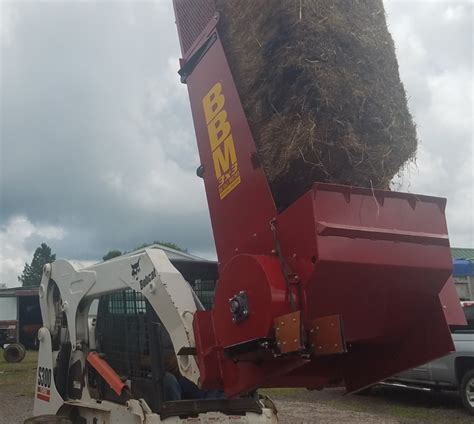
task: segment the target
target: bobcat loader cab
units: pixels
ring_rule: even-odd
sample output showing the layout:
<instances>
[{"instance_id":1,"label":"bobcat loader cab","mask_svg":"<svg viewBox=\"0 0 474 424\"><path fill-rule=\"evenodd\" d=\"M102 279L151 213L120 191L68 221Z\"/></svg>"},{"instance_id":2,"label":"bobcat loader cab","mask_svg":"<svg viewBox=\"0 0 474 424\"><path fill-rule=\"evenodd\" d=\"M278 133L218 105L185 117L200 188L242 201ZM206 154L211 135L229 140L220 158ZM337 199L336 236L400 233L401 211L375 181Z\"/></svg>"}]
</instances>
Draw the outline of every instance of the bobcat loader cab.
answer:
<instances>
[{"instance_id":1,"label":"bobcat loader cab","mask_svg":"<svg viewBox=\"0 0 474 424\"><path fill-rule=\"evenodd\" d=\"M212 263L174 261L174 266L162 250L148 249L143 253L135 256L123 257L81 269L68 261L60 260L45 266L39 292L43 323L38 335L40 346L33 418L27 422L65 422L63 416L75 423L165 423L199 422L270 423L278 421L272 403L253 394L235 399L202 399L166 401L164 394L163 336L169 334L174 350L181 375L198 385L200 373L194 357L195 343L192 322L194 313L204 308L184 276L193 281L201 276L205 279L216 265ZM91 310L97 306L97 317L91 318Z\"/></svg>"}]
</instances>

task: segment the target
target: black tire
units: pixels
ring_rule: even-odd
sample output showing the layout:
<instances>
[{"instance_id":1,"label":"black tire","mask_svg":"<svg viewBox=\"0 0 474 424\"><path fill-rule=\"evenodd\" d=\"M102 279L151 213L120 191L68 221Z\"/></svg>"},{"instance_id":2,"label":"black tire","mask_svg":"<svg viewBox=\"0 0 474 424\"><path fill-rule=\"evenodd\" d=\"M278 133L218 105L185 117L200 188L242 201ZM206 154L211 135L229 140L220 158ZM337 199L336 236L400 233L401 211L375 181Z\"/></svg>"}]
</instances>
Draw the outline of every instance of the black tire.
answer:
<instances>
[{"instance_id":1,"label":"black tire","mask_svg":"<svg viewBox=\"0 0 474 424\"><path fill-rule=\"evenodd\" d=\"M470 369L472 370L467 371L463 377L461 384L460 391L462 401L464 406L468 411L472 415L474 415L474 369Z\"/></svg>"},{"instance_id":2,"label":"black tire","mask_svg":"<svg viewBox=\"0 0 474 424\"><path fill-rule=\"evenodd\" d=\"M69 418L53 415L42 415L44 416L31 417L24 421L24 424L72 424L72 422Z\"/></svg>"},{"instance_id":3,"label":"black tire","mask_svg":"<svg viewBox=\"0 0 474 424\"><path fill-rule=\"evenodd\" d=\"M22 344L18 343L12 343L7 346L4 350L3 355L6 362L12 363L16 363L20 362L25 358L26 354L26 350Z\"/></svg>"},{"instance_id":4,"label":"black tire","mask_svg":"<svg viewBox=\"0 0 474 424\"><path fill-rule=\"evenodd\" d=\"M365 388L354 393L355 395L360 396L367 396L372 394L372 390L375 386L376 385L372 385Z\"/></svg>"},{"instance_id":5,"label":"black tire","mask_svg":"<svg viewBox=\"0 0 474 424\"><path fill-rule=\"evenodd\" d=\"M26 347L22 344L20 343L16 343L24 353L25 357L26 355L26 351L27 351Z\"/></svg>"}]
</instances>

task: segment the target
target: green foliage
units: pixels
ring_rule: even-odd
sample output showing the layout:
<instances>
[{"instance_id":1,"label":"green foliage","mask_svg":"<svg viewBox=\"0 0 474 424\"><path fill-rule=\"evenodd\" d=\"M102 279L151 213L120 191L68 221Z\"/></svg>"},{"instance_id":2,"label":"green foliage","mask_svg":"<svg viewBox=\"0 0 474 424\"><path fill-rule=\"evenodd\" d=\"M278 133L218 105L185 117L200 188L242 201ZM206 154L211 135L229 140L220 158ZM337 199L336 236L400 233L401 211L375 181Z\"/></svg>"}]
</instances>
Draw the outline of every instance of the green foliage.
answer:
<instances>
[{"instance_id":1,"label":"green foliage","mask_svg":"<svg viewBox=\"0 0 474 424\"><path fill-rule=\"evenodd\" d=\"M39 285L41 281L43 270L44 265L55 261L56 255L51 253L51 249L46 243L42 243L36 250L30 265L26 263L22 275L18 277L18 279L24 287L34 287Z\"/></svg>"},{"instance_id":2,"label":"green foliage","mask_svg":"<svg viewBox=\"0 0 474 424\"><path fill-rule=\"evenodd\" d=\"M158 244L176 250L187 253L189 251L185 248L183 248L176 244L172 242L162 241L156 240L151 243L145 243L135 248L134 250L136 250L144 248L154 244Z\"/></svg>"},{"instance_id":3,"label":"green foliage","mask_svg":"<svg viewBox=\"0 0 474 424\"><path fill-rule=\"evenodd\" d=\"M112 250L107 253L107 254L102 257L103 261L107 261L108 260L122 255L122 252L118 250Z\"/></svg>"},{"instance_id":4,"label":"green foliage","mask_svg":"<svg viewBox=\"0 0 474 424\"><path fill-rule=\"evenodd\" d=\"M138 246L134 249L131 251L133 251L145 248L151 245L158 244L179 251L187 253L189 251L185 248L183 248L176 244L172 242L160 241L156 241L156 240L151 243L144 243ZM130 252L124 251L116 250L112 250L102 257L103 261L107 261L108 260L122 255Z\"/></svg>"}]
</instances>

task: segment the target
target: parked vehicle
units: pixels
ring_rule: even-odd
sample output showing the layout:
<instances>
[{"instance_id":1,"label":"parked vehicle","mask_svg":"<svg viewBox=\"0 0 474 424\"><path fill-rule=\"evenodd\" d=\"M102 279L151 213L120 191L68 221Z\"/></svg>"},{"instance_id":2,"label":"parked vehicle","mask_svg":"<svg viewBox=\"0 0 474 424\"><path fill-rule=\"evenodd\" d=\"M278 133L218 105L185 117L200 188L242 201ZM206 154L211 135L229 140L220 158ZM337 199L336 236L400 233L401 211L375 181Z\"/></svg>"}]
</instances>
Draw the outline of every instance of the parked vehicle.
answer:
<instances>
[{"instance_id":1,"label":"parked vehicle","mask_svg":"<svg viewBox=\"0 0 474 424\"><path fill-rule=\"evenodd\" d=\"M386 381L388 383L402 384L406 386L438 389L455 390L459 390L464 405L469 412L474 415L474 302L462 302L463 308L468 325L466 326L454 326L450 327L456 351L446 356L439 359L401 373Z\"/></svg>"},{"instance_id":2,"label":"parked vehicle","mask_svg":"<svg viewBox=\"0 0 474 424\"><path fill-rule=\"evenodd\" d=\"M0 348L4 349L3 354L5 361L12 363L20 362L25 358L26 351L23 345L18 342L19 327L17 317L17 312L16 308L17 304L17 299L13 297L0 297Z\"/></svg>"}]
</instances>

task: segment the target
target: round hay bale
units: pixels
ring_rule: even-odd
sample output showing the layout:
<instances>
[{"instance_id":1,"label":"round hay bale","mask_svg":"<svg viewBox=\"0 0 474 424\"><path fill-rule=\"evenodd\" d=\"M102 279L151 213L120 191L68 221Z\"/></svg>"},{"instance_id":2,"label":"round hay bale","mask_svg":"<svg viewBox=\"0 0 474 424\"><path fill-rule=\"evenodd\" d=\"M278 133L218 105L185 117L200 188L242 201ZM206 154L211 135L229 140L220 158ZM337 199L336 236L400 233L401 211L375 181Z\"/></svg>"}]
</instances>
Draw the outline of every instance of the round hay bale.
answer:
<instances>
[{"instance_id":1,"label":"round hay bale","mask_svg":"<svg viewBox=\"0 0 474 424\"><path fill-rule=\"evenodd\" d=\"M391 180L409 159L413 159L417 148L416 128L408 108L405 91L400 79L393 41L387 27L382 0L216 0L216 6L221 15L219 31L236 84L257 148L277 205L282 208L303 194L316 181L387 189Z\"/></svg>"}]
</instances>

